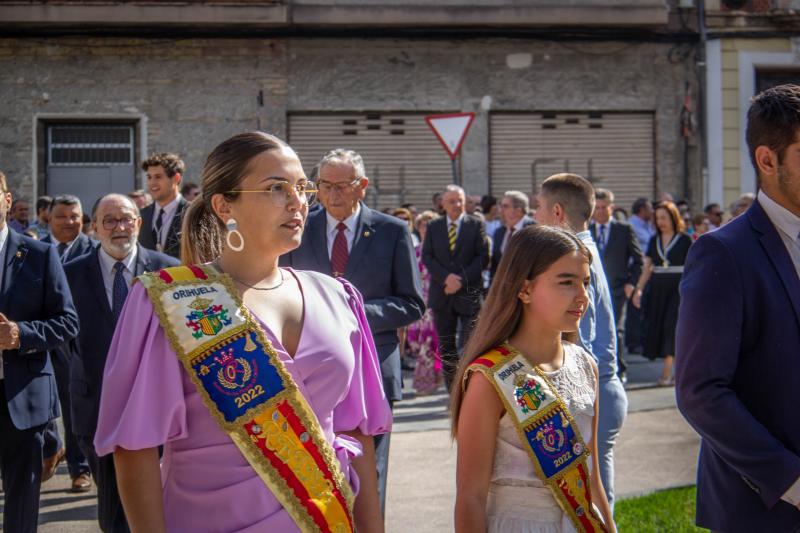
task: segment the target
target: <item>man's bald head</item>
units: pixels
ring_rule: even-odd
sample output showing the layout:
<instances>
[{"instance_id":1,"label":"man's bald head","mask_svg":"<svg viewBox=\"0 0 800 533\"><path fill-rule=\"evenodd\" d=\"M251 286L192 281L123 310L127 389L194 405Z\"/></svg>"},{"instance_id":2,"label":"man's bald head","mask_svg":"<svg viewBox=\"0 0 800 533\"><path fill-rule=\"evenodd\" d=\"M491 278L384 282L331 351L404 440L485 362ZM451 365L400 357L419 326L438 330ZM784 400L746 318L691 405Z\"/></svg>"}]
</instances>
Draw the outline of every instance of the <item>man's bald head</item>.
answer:
<instances>
[{"instance_id":1,"label":"man's bald head","mask_svg":"<svg viewBox=\"0 0 800 533\"><path fill-rule=\"evenodd\" d=\"M126 258L135 248L142 222L138 208L132 199L124 195L113 193L101 198L96 202L92 212L93 224L96 236L100 241L103 250L110 256L120 261Z\"/></svg>"}]
</instances>

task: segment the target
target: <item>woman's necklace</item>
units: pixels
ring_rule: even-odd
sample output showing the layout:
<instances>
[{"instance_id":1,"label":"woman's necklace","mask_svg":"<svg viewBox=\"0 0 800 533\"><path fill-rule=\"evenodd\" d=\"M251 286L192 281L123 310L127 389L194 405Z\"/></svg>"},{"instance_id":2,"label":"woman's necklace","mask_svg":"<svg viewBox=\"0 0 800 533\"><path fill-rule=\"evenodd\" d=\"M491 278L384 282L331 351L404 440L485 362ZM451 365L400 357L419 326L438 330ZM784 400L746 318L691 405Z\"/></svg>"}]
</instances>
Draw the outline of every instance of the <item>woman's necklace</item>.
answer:
<instances>
[{"instance_id":1,"label":"woman's necklace","mask_svg":"<svg viewBox=\"0 0 800 533\"><path fill-rule=\"evenodd\" d=\"M662 267L669 267L670 265L668 258L667 258L670 251L675 245L677 242L677 233L674 233L668 244L666 249L663 248L661 236L659 235L657 238L657 252L662 260Z\"/></svg>"},{"instance_id":2,"label":"woman's necklace","mask_svg":"<svg viewBox=\"0 0 800 533\"><path fill-rule=\"evenodd\" d=\"M284 275L282 269L279 268L280 280L278 283L270 287L260 287L248 284L234 277L228 273L231 278L238 283L252 289L262 291L269 291L274 290L282 286L285 280ZM225 273L220 266L218 261L214 261L214 266L221 272Z\"/></svg>"}]
</instances>

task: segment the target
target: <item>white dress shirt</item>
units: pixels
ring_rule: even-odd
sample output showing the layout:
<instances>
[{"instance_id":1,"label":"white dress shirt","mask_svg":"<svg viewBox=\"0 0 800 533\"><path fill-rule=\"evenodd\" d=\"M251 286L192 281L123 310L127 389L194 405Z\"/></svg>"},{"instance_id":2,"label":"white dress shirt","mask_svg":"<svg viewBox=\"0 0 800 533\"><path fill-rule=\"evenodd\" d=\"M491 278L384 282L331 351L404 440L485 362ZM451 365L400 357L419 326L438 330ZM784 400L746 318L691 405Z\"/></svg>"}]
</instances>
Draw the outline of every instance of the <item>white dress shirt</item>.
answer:
<instances>
[{"instance_id":1,"label":"white dress shirt","mask_svg":"<svg viewBox=\"0 0 800 533\"><path fill-rule=\"evenodd\" d=\"M457 237L460 232L460 228L465 215L463 212L456 220L451 220L448 215L445 215L447 219L447 227L446 229L448 233L452 224L455 222L456 224L456 235Z\"/></svg>"},{"instance_id":2,"label":"white dress shirt","mask_svg":"<svg viewBox=\"0 0 800 533\"><path fill-rule=\"evenodd\" d=\"M2 281L6 262L5 259L9 229L7 224L4 224L2 230L0 230L0 284ZM4 379L4 374L3 367L4 363L2 359L2 351L0 351L0 380Z\"/></svg>"},{"instance_id":3,"label":"white dress shirt","mask_svg":"<svg viewBox=\"0 0 800 533\"><path fill-rule=\"evenodd\" d=\"M776 229L788 251L800 279L800 218L781 206L760 190L757 196L757 200ZM781 499L795 506L800 505L800 477L795 482L783 495Z\"/></svg>"},{"instance_id":4,"label":"white dress shirt","mask_svg":"<svg viewBox=\"0 0 800 533\"><path fill-rule=\"evenodd\" d=\"M101 246L98 251L98 257L100 264L104 287L109 304L109 307L113 309L113 286L116 273L114 267L118 260L110 256ZM135 247L132 252L125 258L121 261L125 267L123 272L123 276L129 289L130 288L134 278L137 253L137 249Z\"/></svg>"},{"instance_id":5,"label":"white dress shirt","mask_svg":"<svg viewBox=\"0 0 800 533\"><path fill-rule=\"evenodd\" d=\"M164 213L162 223L161 231L158 236L157 243L164 247L166 243L166 237L177 209L179 201L179 195L174 200L162 207L156 202L152 224L152 230L156 231L156 223L160 213L163 209Z\"/></svg>"},{"instance_id":6,"label":"white dress shirt","mask_svg":"<svg viewBox=\"0 0 800 533\"><path fill-rule=\"evenodd\" d=\"M62 263L64 262L64 258L68 256L72 247L78 239L77 235L76 238L66 243L66 247L63 252L59 257ZM50 234L51 243L58 248L58 245L62 244L62 241L58 240L52 232Z\"/></svg>"},{"instance_id":7,"label":"white dress shirt","mask_svg":"<svg viewBox=\"0 0 800 533\"><path fill-rule=\"evenodd\" d=\"M600 249L604 250L608 242L610 230L610 220L604 224L595 223L595 232L597 236L597 240L596 243ZM601 227L602 229L602 243L600 238L601 234Z\"/></svg>"},{"instance_id":8,"label":"white dress shirt","mask_svg":"<svg viewBox=\"0 0 800 533\"><path fill-rule=\"evenodd\" d=\"M766 213L770 220L776 228L782 240L788 251L799 277L800 277L800 218L774 201L761 190L760 190L757 196L757 200Z\"/></svg>"},{"instance_id":9,"label":"white dress shirt","mask_svg":"<svg viewBox=\"0 0 800 533\"><path fill-rule=\"evenodd\" d=\"M352 250L352 246L354 241L358 223L358 218L361 211L361 207L359 203L355 212L346 219L342 221L346 227L344 231L347 243L348 254ZM327 249L329 258L331 257L332 249L334 241L338 232L337 225L340 223L326 209L327 227Z\"/></svg>"}]
</instances>

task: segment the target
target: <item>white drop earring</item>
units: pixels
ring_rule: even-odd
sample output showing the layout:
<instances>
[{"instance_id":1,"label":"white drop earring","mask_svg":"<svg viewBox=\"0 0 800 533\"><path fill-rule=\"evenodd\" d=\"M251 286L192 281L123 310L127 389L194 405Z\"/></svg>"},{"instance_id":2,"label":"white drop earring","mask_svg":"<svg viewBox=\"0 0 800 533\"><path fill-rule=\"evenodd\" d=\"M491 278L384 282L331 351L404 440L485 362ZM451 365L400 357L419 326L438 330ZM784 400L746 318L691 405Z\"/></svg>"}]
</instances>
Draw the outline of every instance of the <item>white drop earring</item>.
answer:
<instances>
[{"instance_id":1,"label":"white drop earring","mask_svg":"<svg viewBox=\"0 0 800 533\"><path fill-rule=\"evenodd\" d=\"M226 241L227 247L233 251L238 252L242 251L244 248L244 240L242 234L238 231L237 227L237 223L235 219L231 218L226 222L227 233L226 236ZM235 246L233 245L231 237L235 235L238 240L239 244Z\"/></svg>"}]
</instances>

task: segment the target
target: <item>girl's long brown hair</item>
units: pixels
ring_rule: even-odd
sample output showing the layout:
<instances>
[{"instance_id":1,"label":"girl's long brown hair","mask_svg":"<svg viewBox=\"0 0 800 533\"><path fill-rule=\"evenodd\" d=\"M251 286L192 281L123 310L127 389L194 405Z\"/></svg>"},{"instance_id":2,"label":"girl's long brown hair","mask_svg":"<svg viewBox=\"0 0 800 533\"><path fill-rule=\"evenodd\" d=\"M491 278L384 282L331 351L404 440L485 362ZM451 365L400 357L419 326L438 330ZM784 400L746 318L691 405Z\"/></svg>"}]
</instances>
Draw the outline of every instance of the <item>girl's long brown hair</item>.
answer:
<instances>
[{"instance_id":1,"label":"girl's long brown hair","mask_svg":"<svg viewBox=\"0 0 800 533\"><path fill-rule=\"evenodd\" d=\"M468 341L451 385L450 399L452 436L457 438L458 420L463 397L462 382L467 368L476 358L504 342L516 332L522 317L522 305L518 296L525 280L533 280L563 256L577 251L591 261L591 253L574 234L563 229L538 225L531 225L515 233L506 247L484 304L479 314L474 328ZM566 338L573 341L576 337L574 333Z\"/></svg>"}]
</instances>

